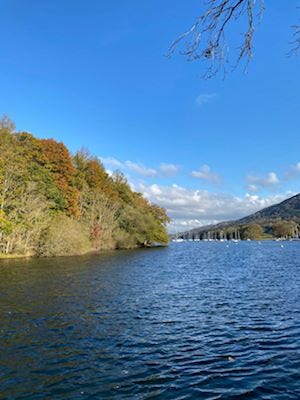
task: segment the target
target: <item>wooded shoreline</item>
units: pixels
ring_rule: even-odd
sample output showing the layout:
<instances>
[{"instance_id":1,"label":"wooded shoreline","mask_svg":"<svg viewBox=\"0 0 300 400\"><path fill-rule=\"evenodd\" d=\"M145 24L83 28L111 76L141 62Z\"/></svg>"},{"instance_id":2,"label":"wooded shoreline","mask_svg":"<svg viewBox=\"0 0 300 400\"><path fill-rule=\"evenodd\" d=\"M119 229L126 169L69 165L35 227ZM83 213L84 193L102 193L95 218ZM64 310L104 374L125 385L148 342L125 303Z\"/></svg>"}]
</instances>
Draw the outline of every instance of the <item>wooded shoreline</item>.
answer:
<instances>
[{"instance_id":1,"label":"wooded shoreline","mask_svg":"<svg viewBox=\"0 0 300 400\"><path fill-rule=\"evenodd\" d=\"M150 246L156 243L168 244L166 225L169 219L164 209L150 202L140 193L133 191L122 172L117 171L110 175L105 170L98 157L92 155L86 150L80 150L72 156L64 144L53 139L39 139L26 132L16 132L13 122L4 116L0 122L0 256L7 258L14 256L62 256L86 254L94 251L131 248Z\"/></svg>"},{"instance_id":2,"label":"wooded shoreline","mask_svg":"<svg viewBox=\"0 0 300 400\"><path fill-rule=\"evenodd\" d=\"M128 251L140 249L152 249L160 247L168 247L168 243L166 244L159 244L144 246L137 246L128 248L116 249L91 250L88 251L84 253L78 254L60 255L45 257L39 257L38 255L34 254L0 254L0 260L21 259L43 258L55 258L74 257L78 257L90 255L100 255L109 252L116 252L120 250L126 250Z\"/></svg>"}]
</instances>

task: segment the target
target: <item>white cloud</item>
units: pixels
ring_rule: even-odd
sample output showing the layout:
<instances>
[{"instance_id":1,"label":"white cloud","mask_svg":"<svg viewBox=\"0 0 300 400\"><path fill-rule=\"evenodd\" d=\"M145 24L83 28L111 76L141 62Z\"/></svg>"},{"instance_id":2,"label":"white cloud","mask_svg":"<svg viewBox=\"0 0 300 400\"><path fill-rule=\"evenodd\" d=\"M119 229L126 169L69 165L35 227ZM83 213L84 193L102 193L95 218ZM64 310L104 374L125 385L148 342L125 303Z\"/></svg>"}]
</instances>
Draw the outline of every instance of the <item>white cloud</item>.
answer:
<instances>
[{"instance_id":1,"label":"white cloud","mask_svg":"<svg viewBox=\"0 0 300 400\"><path fill-rule=\"evenodd\" d=\"M257 192L259 190L257 186L253 184L249 184L248 186L248 190L253 193L253 192Z\"/></svg>"},{"instance_id":2,"label":"white cloud","mask_svg":"<svg viewBox=\"0 0 300 400\"><path fill-rule=\"evenodd\" d=\"M279 185L280 181L275 172L270 172L265 176L259 176L249 175L247 178L248 186L248 190L254 192L252 191L256 191L260 188L268 189L272 189Z\"/></svg>"},{"instance_id":3,"label":"white cloud","mask_svg":"<svg viewBox=\"0 0 300 400\"><path fill-rule=\"evenodd\" d=\"M207 165L203 165L200 169L196 171L192 171L191 175L196 178L205 180L212 183L217 184L218 184L222 181L221 180L220 176L216 173L212 172L210 167Z\"/></svg>"},{"instance_id":4,"label":"white cloud","mask_svg":"<svg viewBox=\"0 0 300 400\"><path fill-rule=\"evenodd\" d=\"M289 192L278 195L274 194L264 197L259 196L257 193L261 188L274 189L281 183L275 172L271 172L264 176L251 175L247 177L248 187L249 193L244 196L235 196L223 193L211 192L204 190L194 190L174 184L170 186L155 184L149 185L138 181L134 175L135 174L145 177L155 178L162 177L170 177L176 175L180 168L174 164L162 163L156 168L151 168L147 167L142 164L129 161L122 162L117 159L112 157L101 158L101 160L110 173L115 168L119 169L125 172L133 190L143 193L146 198L155 203L165 208L172 221L168 227L171 232L188 230L198 226L213 224L223 221L234 220L248 215L290 197L295 193ZM220 183L221 178L218 174L212 171L208 165L204 165L198 170L191 173L196 178L205 180L216 184ZM291 167L289 173L300 174L300 162ZM127 176L132 172L133 177Z\"/></svg>"},{"instance_id":5,"label":"white cloud","mask_svg":"<svg viewBox=\"0 0 300 400\"><path fill-rule=\"evenodd\" d=\"M196 104L201 107L202 106L212 101L217 98L217 94L215 93L209 93L205 94L200 94L196 99Z\"/></svg>"},{"instance_id":6,"label":"white cloud","mask_svg":"<svg viewBox=\"0 0 300 400\"><path fill-rule=\"evenodd\" d=\"M152 185L151 186L151 190L153 195L156 196L162 195L162 191L159 186L160 185L154 184Z\"/></svg>"},{"instance_id":7,"label":"white cloud","mask_svg":"<svg viewBox=\"0 0 300 400\"><path fill-rule=\"evenodd\" d=\"M285 177L286 180L296 179L299 175L300 177L300 162L298 162L290 167L288 171L286 172Z\"/></svg>"},{"instance_id":8,"label":"white cloud","mask_svg":"<svg viewBox=\"0 0 300 400\"><path fill-rule=\"evenodd\" d=\"M117 169L121 169L123 167L123 163L116 159L117 158L111 157L99 157L100 161L106 166Z\"/></svg>"},{"instance_id":9,"label":"white cloud","mask_svg":"<svg viewBox=\"0 0 300 400\"><path fill-rule=\"evenodd\" d=\"M130 171L136 174L147 178L152 177L163 177L167 178L170 177L174 177L178 173L180 168L177 165L168 163L161 163L158 168L154 168L148 167L140 163L135 162L128 160L124 162L120 161L113 157L98 157L104 165L106 169L110 171L113 169L119 169L124 172Z\"/></svg>"},{"instance_id":10,"label":"white cloud","mask_svg":"<svg viewBox=\"0 0 300 400\"><path fill-rule=\"evenodd\" d=\"M149 168L139 163L133 162L129 160L122 162L117 159L113 157L99 157L99 158L104 165L106 169L111 171L111 168L118 169L122 171L131 171L139 175L146 177L153 177L158 175L158 171L157 170L153 168Z\"/></svg>"},{"instance_id":11,"label":"white cloud","mask_svg":"<svg viewBox=\"0 0 300 400\"><path fill-rule=\"evenodd\" d=\"M145 167L144 165L133 162L128 160L124 164L128 169L140 175L147 177L153 177L157 175L157 170L152 168Z\"/></svg>"},{"instance_id":12,"label":"white cloud","mask_svg":"<svg viewBox=\"0 0 300 400\"><path fill-rule=\"evenodd\" d=\"M293 195L293 193L289 193L264 197L256 195L247 194L243 197L234 196L222 193L212 193L202 190L193 190L179 186L175 184L171 186L161 186L156 184L152 185L139 184L136 189L144 194L147 199L165 208L168 214L173 219L168 229L173 232L177 230L187 230L194 227L218 223L219 222L237 219L246 216L259 210L281 201Z\"/></svg>"},{"instance_id":13,"label":"white cloud","mask_svg":"<svg viewBox=\"0 0 300 400\"><path fill-rule=\"evenodd\" d=\"M297 172L300 172L300 162L299 162L295 164L294 167Z\"/></svg>"},{"instance_id":14,"label":"white cloud","mask_svg":"<svg viewBox=\"0 0 300 400\"><path fill-rule=\"evenodd\" d=\"M159 170L163 176L170 177L172 177L176 175L179 171L179 166L173 164L161 163L159 169Z\"/></svg>"}]
</instances>

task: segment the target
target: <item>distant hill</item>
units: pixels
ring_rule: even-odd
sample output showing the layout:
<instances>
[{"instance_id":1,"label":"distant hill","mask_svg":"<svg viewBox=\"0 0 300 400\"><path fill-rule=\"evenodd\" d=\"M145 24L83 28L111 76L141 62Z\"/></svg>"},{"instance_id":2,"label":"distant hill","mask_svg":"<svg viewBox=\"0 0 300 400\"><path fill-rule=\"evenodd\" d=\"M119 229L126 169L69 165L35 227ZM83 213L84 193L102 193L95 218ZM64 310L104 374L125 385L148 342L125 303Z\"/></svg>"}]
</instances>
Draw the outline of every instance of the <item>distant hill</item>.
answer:
<instances>
[{"instance_id":1,"label":"distant hill","mask_svg":"<svg viewBox=\"0 0 300 400\"><path fill-rule=\"evenodd\" d=\"M273 205L266 208L251 215L241 219L236 222L244 224L255 222L259 222L265 220L270 220L278 219L289 220L300 221L300 193L278 204Z\"/></svg>"},{"instance_id":2,"label":"distant hill","mask_svg":"<svg viewBox=\"0 0 300 400\"><path fill-rule=\"evenodd\" d=\"M233 237L240 237L240 233L249 225L257 224L261 226L266 234L270 235L274 234L274 226L280 222L289 221L290 224L295 225L300 233L300 193L278 204L272 205L246 217L236 220L223 222L213 225L204 226L190 230L181 234L181 237L199 237L203 238L212 236L209 235L213 233L213 237L219 238L225 235L232 237L227 232L240 231Z\"/></svg>"}]
</instances>

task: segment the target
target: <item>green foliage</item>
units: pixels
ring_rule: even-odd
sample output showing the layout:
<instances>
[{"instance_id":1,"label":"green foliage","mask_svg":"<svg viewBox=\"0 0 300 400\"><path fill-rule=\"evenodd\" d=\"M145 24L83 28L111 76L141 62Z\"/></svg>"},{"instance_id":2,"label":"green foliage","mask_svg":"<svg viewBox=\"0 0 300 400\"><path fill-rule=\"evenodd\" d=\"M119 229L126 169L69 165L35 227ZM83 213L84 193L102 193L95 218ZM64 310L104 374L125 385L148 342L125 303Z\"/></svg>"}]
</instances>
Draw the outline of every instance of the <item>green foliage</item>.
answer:
<instances>
[{"instance_id":1,"label":"green foliage","mask_svg":"<svg viewBox=\"0 0 300 400\"><path fill-rule=\"evenodd\" d=\"M13 230L13 223L8 220L7 219L3 210L0 210L0 232L4 235L10 234Z\"/></svg>"},{"instance_id":2,"label":"green foliage","mask_svg":"<svg viewBox=\"0 0 300 400\"><path fill-rule=\"evenodd\" d=\"M129 234L129 244L133 238L137 246L148 246L154 243L168 244L168 236L165 227L169 219L164 210L158 206L150 204L140 193L133 192L130 188L124 176L119 172L114 175L114 182L120 198L120 200L123 204L119 212L119 225L120 229ZM123 236L123 243L124 241L124 234Z\"/></svg>"},{"instance_id":3,"label":"green foliage","mask_svg":"<svg viewBox=\"0 0 300 400\"><path fill-rule=\"evenodd\" d=\"M252 224L246 225L243 227L242 232L242 239L245 239L258 240L262 238L264 233L263 229L260 225L253 223Z\"/></svg>"},{"instance_id":4,"label":"green foliage","mask_svg":"<svg viewBox=\"0 0 300 400\"><path fill-rule=\"evenodd\" d=\"M272 227L272 230L275 237L279 238L283 238L292 237L294 233L296 225L294 222L290 221L279 221L275 223L274 223Z\"/></svg>"},{"instance_id":5,"label":"green foliage","mask_svg":"<svg viewBox=\"0 0 300 400\"><path fill-rule=\"evenodd\" d=\"M133 192L123 175L117 171L112 178L107 173L99 160L84 150L79 151L72 157L63 143L59 143L52 139L38 139L26 132L15 133L12 121L5 117L0 120L0 254L36 254L44 256L79 254L89 251L112 248L129 248L139 246L148 246L155 243L168 244L166 225L169 220L163 209L148 202L141 194Z\"/></svg>"},{"instance_id":6,"label":"green foliage","mask_svg":"<svg viewBox=\"0 0 300 400\"><path fill-rule=\"evenodd\" d=\"M89 239L87 227L65 215L56 215L51 221L41 236L38 253L42 256L59 256L80 255L86 253L92 249Z\"/></svg>"}]
</instances>

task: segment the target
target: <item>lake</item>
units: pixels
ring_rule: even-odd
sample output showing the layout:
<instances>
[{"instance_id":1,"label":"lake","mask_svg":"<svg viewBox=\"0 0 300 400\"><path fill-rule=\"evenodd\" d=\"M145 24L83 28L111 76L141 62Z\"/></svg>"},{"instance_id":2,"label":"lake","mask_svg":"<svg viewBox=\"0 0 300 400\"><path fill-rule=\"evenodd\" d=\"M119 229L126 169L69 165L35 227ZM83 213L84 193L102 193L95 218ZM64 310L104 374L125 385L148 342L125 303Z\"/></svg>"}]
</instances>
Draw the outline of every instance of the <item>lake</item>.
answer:
<instances>
[{"instance_id":1,"label":"lake","mask_svg":"<svg viewBox=\"0 0 300 400\"><path fill-rule=\"evenodd\" d=\"M300 242L241 242L237 244L222 242L173 243L167 248L109 252L101 255L51 259L0 260L0 381L1 399L249 399L300 399Z\"/></svg>"}]
</instances>

